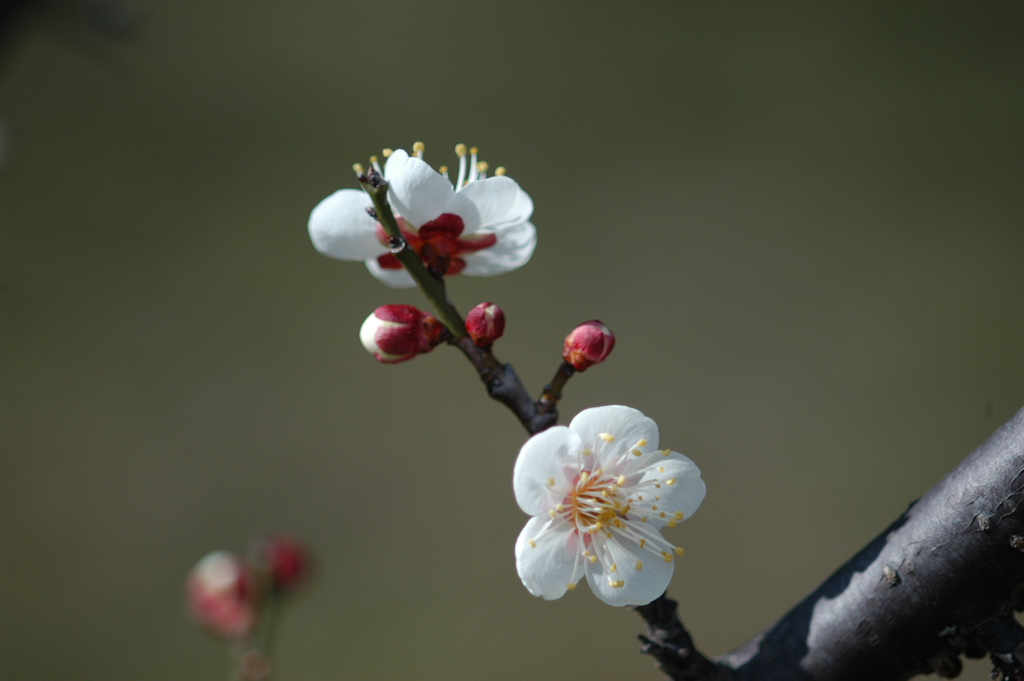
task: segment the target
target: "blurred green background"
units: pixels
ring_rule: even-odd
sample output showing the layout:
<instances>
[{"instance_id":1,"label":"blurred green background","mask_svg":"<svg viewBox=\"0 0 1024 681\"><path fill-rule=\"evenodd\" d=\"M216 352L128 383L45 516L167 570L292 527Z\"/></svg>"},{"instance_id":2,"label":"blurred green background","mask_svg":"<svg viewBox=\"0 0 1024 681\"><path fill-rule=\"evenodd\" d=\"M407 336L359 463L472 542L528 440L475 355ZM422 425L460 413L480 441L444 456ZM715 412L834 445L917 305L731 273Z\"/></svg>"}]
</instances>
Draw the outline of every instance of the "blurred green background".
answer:
<instances>
[{"instance_id":1,"label":"blurred green background","mask_svg":"<svg viewBox=\"0 0 1024 681\"><path fill-rule=\"evenodd\" d=\"M228 665L221 647L183 617L183 579L192 564L213 548L240 550L257 530L289 531L309 542L319 562L315 582L285 615L274 656L279 679L660 678L637 650L638 616L602 605L583 588L554 603L532 598L517 580L511 548L524 521L511 493L511 468L525 434L510 413L488 400L464 358L447 347L398 367L377 365L358 344L358 325L378 304L421 302L417 292L387 290L358 265L320 257L305 234L308 212L327 193L355 184L350 167L382 149L425 141L428 162L453 165L455 143L474 144L533 195L540 244L531 263L511 275L451 280L450 295L463 312L484 299L501 304L510 324L496 350L537 394L557 366L562 336L577 322L600 317L619 339L609 362L571 380L561 407L566 420L586 406L620 403L639 408L660 423L663 444L690 455L702 469L709 491L701 512L670 535L687 548L670 589L701 648L721 654L769 625L877 533L1024 404L1024 336L1024 5L923 3L493 3L429 0L368 3L152 1L143 19L121 40L108 40L67 16L30 25L0 56L0 111L5 151L0 172L0 679L223 679ZM988 665L974 662L962 678L987 679Z\"/></svg>"}]
</instances>

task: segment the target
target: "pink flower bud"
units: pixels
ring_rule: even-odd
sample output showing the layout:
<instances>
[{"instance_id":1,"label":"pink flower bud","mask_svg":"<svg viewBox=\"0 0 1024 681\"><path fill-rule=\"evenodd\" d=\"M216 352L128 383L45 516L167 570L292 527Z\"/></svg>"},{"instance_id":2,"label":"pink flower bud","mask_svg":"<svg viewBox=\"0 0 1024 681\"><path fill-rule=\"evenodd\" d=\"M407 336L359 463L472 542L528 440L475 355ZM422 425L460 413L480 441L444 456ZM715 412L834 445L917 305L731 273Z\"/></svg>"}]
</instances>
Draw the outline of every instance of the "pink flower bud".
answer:
<instances>
[{"instance_id":1,"label":"pink flower bud","mask_svg":"<svg viewBox=\"0 0 1024 681\"><path fill-rule=\"evenodd\" d=\"M273 535L260 538L251 544L250 551L254 566L266 573L270 586L279 593L291 591L306 578L309 568L309 558L306 549L297 541L289 537L281 535Z\"/></svg>"},{"instance_id":2,"label":"pink flower bud","mask_svg":"<svg viewBox=\"0 0 1024 681\"><path fill-rule=\"evenodd\" d=\"M610 329L598 320L592 320L584 323L575 328L565 339L562 356L564 360L578 371L582 371L593 365L600 363L611 353L616 339Z\"/></svg>"},{"instance_id":3,"label":"pink flower bud","mask_svg":"<svg viewBox=\"0 0 1024 681\"><path fill-rule=\"evenodd\" d=\"M394 304L379 307L365 320L360 330L360 338L365 348L381 363L396 363L408 360L419 354L428 352L440 342L443 326L433 317L411 306Z\"/></svg>"},{"instance_id":4,"label":"pink flower bud","mask_svg":"<svg viewBox=\"0 0 1024 681\"><path fill-rule=\"evenodd\" d=\"M466 317L466 330L476 345L485 348L490 347L494 341L503 335L505 324L505 318L503 312L495 303L484 302L471 309Z\"/></svg>"},{"instance_id":5,"label":"pink flower bud","mask_svg":"<svg viewBox=\"0 0 1024 681\"><path fill-rule=\"evenodd\" d=\"M227 551L217 551L207 555L197 563L189 573L186 584L186 597L188 610L195 622L219 637L231 640L241 639L252 633L255 627L262 595L256 579L250 569L240 557Z\"/></svg>"}]
</instances>

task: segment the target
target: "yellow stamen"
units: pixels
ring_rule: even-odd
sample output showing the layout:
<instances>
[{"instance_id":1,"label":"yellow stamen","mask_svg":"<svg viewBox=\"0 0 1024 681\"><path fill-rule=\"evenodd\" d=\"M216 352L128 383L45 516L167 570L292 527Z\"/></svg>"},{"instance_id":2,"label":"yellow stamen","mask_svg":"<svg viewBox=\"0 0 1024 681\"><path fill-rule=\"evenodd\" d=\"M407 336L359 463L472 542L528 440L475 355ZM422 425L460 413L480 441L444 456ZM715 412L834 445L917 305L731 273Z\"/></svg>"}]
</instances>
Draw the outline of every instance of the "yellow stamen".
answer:
<instances>
[{"instance_id":1,"label":"yellow stamen","mask_svg":"<svg viewBox=\"0 0 1024 681\"><path fill-rule=\"evenodd\" d=\"M666 516L665 512L661 512L659 515L659 517L664 518Z\"/></svg>"},{"instance_id":2,"label":"yellow stamen","mask_svg":"<svg viewBox=\"0 0 1024 681\"><path fill-rule=\"evenodd\" d=\"M389 148L385 148L382 150L382 154L385 159L389 158L393 153L393 150Z\"/></svg>"},{"instance_id":3,"label":"yellow stamen","mask_svg":"<svg viewBox=\"0 0 1024 681\"><path fill-rule=\"evenodd\" d=\"M647 440L645 438L641 438L637 443L636 447L642 447L646 445L647 444Z\"/></svg>"},{"instance_id":4,"label":"yellow stamen","mask_svg":"<svg viewBox=\"0 0 1024 681\"><path fill-rule=\"evenodd\" d=\"M352 167L353 171L359 176L364 174L365 170L363 166L359 163L354 163Z\"/></svg>"},{"instance_id":5,"label":"yellow stamen","mask_svg":"<svg viewBox=\"0 0 1024 681\"><path fill-rule=\"evenodd\" d=\"M478 147L471 147L469 151L471 155L477 155L479 151Z\"/></svg>"},{"instance_id":6,"label":"yellow stamen","mask_svg":"<svg viewBox=\"0 0 1024 681\"><path fill-rule=\"evenodd\" d=\"M536 546L536 544L534 540L532 539L528 539L528 543L531 548L535 548Z\"/></svg>"},{"instance_id":7,"label":"yellow stamen","mask_svg":"<svg viewBox=\"0 0 1024 681\"><path fill-rule=\"evenodd\" d=\"M671 528L676 526L677 522L675 519L669 519L667 523L667 526Z\"/></svg>"},{"instance_id":8,"label":"yellow stamen","mask_svg":"<svg viewBox=\"0 0 1024 681\"><path fill-rule=\"evenodd\" d=\"M593 451L589 448L585 448L581 453L582 456L589 456L592 452Z\"/></svg>"},{"instance_id":9,"label":"yellow stamen","mask_svg":"<svg viewBox=\"0 0 1024 681\"><path fill-rule=\"evenodd\" d=\"M548 480L548 486L552 486L555 484L555 480L554 479L549 477Z\"/></svg>"},{"instance_id":10,"label":"yellow stamen","mask_svg":"<svg viewBox=\"0 0 1024 681\"><path fill-rule=\"evenodd\" d=\"M644 548L646 541L646 539L642 538L639 541L639 546L642 550Z\"/></svg>"},{"instance_id":11,"label":"yellow stamen","mask_svg":"<svg viewBox=\"0 0 1024 681\"><path fill-rule=\"evenodd\" d=\"M610 443L615 440L615 436L608 433L601 433L597 436L606 442Z\"/></svg>"},{"instance_id":12,"label":"yellow stamen","mask_svg":"<svg viewBox=\"0 0 1024 681\"><path fill-rule=\"evenodd\" d=\"M637 571L641 571L642 569L643 564L641 560L637 560L636 563L635 568Z\"/></svg>"},{"instance_id":13,"label":"yellow stamen","mask_svg":"<svg viewBox=\"0 0 1024 681\"><path fill-rule=\"evenodd\" d=\"M652 510L657 510L657 505L652 505Z\"/></svg>"},{"instance_id":14,"label":"yellow stamen","mask_svg":"<svg viewBox=\"0 0 1024 681\"><path fill-rule=\"evenodd\" d=\"M680 521L684 519L684 513L680 511L676 511L674 514L675 519Z\"/></svg>"},{"instance_id":15,"label":"yellow stamen","mask_svg":"<svg viewBox=\"0 0 1024 681\"><path fill-rule=\"evenodd\" d=\"M591 563L595 563L597 561L597 557L594 555L590 555L589 554L588 559Z\"/></svg>"},{"instance_id":16,"label":"yellow stamen","mask_svg":"<svg viewBox=\"0 0 1024 681\"><path fill-rule=\"evenodd\" d=\"M663 551L661 554L663 556L663 560L666 562L671 562L672 560L672 555L668 553Z\"/></svg>"},{"instance_id":17,"label":"yellow stamen","mask_svg":"<svg viewBox=\"0 0 1024 681\"><path fill-rule=\"evenodd\" d=\"M620 475L617 480L616 483L619 487L620 486L624 485L625 481L625 477L624 475Z\"/></svg>"},{"instance_id":18,"label":"yellow stamen","mask_svg":"<svg viewBox=\"0 0 1024 681\"><path fill-rule=\"evenodd\" d=\"M487 171L489 166L486 162L482 161L477 163L477 170L479 173L483 173Z\"/></svg>"},{"instance_id":19,"label":"yellow stamen","mask_svg":"<svg viewBox=\"0 0 1024 681\"><path fill-rule=\"evenodd\" d=\"M465 144L460 143L455 146L455 153L461 158L465 156L467 152L467 148Z\"/></svg>"},{"instance_id":20,"label":"yellow stamen","mask_svg":"<svg viewBox=\"0 0 1024 681\"><path fill-rule=\"evenodd\" d=\"M614 581L610 579L609 580L609 585L613 588L620 588L624 586L624 581L622 580Z\"/></svg>"},{"instance_id":21,"label":"yellow stamen","mask_svg":"<svg viewBox=\"0 0 1024 681\"><path fill-rule=\"evenodd\" d=\"M369 161L373 164L377 164L379 160L377 156L373 155L369 156Z\"/></svg>"},{"instance_id":22,"label":"yellow stamen","mask_svg":"<svg viewBox=\"0 0 1024 681\"><path fill-rule=\"evenodd\" d=\"M587 471L582 471L580 474L580 481L581 483L586 482L586 481L589 477L590 473Z\"/></svg>"},{"instance_id":23,"label":"yellow stamen","mask_svg":"<svg viewBox=\"0 0 1024 681\"><path fill-rule=\"evenodd\" d=\"M425 150L425 146L423 142L418 141L413 144L412 148L414 153L418 154L422 154Z\"/></svg>"},{"instance_id":24,"label":"yellow stamen","mask_svg":"<svg viewBox=\"0 0 1024 681\"><path fill-rule=\"evenodd\" d=\"M564 508L563 504L559 502L560 503L556 503L555 508L556 512L560 512L565 509Z\"/></svg>"},{"instance_id":25,"label":"yellow stamen","mask_svg":"<svg viewBox=\"0 0 1024 681\"><path fill-rule=\"evenodd\" d=\"M610 572L614 573L617 569L617 564L615 563L614 562L610 568L609 567L609 572Z\"/></svg>"},{"instance_id":26,"label":"yellow stamen","mask_svg":"<svg viewBox=\"0 0 1024 681\"><path fill-rule=\"evenodd\" d=\"M642 455L642 454L641 450L635 448L631 450L633 455L638 457Z\"/></svg>"},{"instance_id":27,"label":"yellow stamen","mask_svg":"<svg viewBox=\"0 0 1024 681\"><path fill-rule=\"evenodd\" d=\"M550 517L554 518L555 517L557 516L556 512L554 509L550 509L549 512Z\"/></svg>"},{"instance_id":28,"label":"yellow stamen","mask_svg":"<svg viewBox=\"0 0 1024 681\"><path fill-rule=\"evenodd\" d=\"M684 551L682 547L674 547L674 552L678 555L683 555Z\"/></svg>"},{"instance_id":29,"label":"yellow stamen","mask_svg":"<svg viewBox=\"0 0 1024 681\"><path fill-rule=\"evenodd\" d=\"M495 173L495 176L502 176L506 175L507 170L504 166L500 166L495 169L494 175Z\"/></svg>"},{"instance_id":30,"label":"yellow stamen","mask_svg":"<svg viewBox=\"0 0 1024 681\"><path fill-rule=\"evenodd\" d=\"M675 484L676 480L675 478L671 478L666 481L667 486L668 485L672 485Z\"/></svg>"},{"instance_id":31,"label":"yellow stamen","mask_svg":"<svg viewBox=\"0 0 1024 681\"><path fill-rule=\"evenodd\" d=\"M576 587L576 585L571 583L567 583L566 585L566 589L570 591L575 589Z\"/></svg>"},{"instance_id":32,"label":"yellow stamen","mask_svg":"<svg viewBox=\"0 0 1024 681\"><path fill-rule=\"evenodd\" d=\"M658 467L658 471L659 473L663 473L664 471L664 467Z\"/></svg>"},{"instance_id":33,"label":"yellow stamen","mask_svg":"<svg viewBox=\"0 0 1024 681\"><path fill-rule=\"evenodd\" d=\"M665 449L660 452L663 456L668 456L671 452L671 450L667 449Z\"/></svg>"},{"instance_id":34,"label":"yellow stamen","mask_svg":"<svg viewBox=\"0 0 1024 681\"><path fill-rule=\"evenodd\" d=\"M448 168L446 165L442 165L438 167L438 172L443 175L447 173L448 172Z\"/></svg>"}]
</instances>

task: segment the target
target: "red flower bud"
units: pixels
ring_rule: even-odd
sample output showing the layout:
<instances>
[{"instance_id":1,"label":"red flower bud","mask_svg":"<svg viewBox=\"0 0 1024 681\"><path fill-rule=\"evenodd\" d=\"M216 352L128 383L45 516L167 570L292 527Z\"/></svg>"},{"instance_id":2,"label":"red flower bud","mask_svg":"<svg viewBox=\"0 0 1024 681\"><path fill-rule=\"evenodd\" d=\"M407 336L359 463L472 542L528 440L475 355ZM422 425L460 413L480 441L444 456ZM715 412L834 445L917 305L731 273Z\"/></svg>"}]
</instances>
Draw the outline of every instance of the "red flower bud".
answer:
<instances>
[{"instance_id":1,"label":"red flower bud","mask_svg":"<svg viewBox=\"0 0 1024 681\"><path fill-rule=\"evenodd\" d=\"M197 563L189 573L186 584L186 598L188 610L195 622L214 634L225 639L234 640L242 639L252 633L255 627L262 595L255 577L241 557L225 551L217 551L207 555Z\"/></svg>"},{"instance_id":2,"label":"red flower bud","mask_svg":"<svg viewBox=\"0 0 1024 681\"><path fill-rule=\"evenodd\" d=\"M433 317L410 305L395 305L379 306L364 322L360 330L360 338L365 348L381 363L396 363L408 360L417 355L428 352L440 342L443 326Z\"/></svg>"},{"instance_id":3,"label":"red flower bud","mask_svg":"<svg viewBox=\"0 0 1024 681\"><path fill-rule=\"evenodd\" d=\"M577 327L565 338L562 356L564 360L578 371L582 371L593 365L600 363L611 353L616 339L610 329L598 320L593 320L582 324Z\"/></svg>"},{"instance_id":4,"label":"red flower bud","mask_svg":"<svg viewBox=\"0 0 1024 681\"><path fill-rule=\"evenodd\" d=\"M250 545L250 553L254 566L266 573L270 586L279 593L291 591L306 578L309 568L309 559L307 551L300 543L289 537L281 535L273 535L257 539Z\"/></svg>"},{"instance_id":5,"label":"red flower bud","mask_svg":"<svg viewBox=\"0 0 1024 681\"><path fill-rule=\"evenodd\" d=\"M485 348L490 347L494 341L503 335L505 324L505 318L503 312L495 303L484 302L471 309L466 317L466 330L476 345Z\"/></svg>"}]
</instances>

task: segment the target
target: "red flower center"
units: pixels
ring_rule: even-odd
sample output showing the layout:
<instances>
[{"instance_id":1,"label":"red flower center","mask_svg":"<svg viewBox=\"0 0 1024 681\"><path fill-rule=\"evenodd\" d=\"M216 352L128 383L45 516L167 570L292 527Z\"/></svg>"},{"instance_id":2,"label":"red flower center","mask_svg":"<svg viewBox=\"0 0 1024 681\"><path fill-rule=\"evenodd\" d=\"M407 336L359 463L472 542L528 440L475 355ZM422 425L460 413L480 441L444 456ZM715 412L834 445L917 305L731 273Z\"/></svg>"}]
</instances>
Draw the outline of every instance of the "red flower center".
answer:
<instances>
[{"instance_id":1,"label":"red flower center","mask_svg":"<svg viewBox=\"0 0 1024 681\"><path fill-rule=\"evenodd\" d=\"M457 214L445 213L437 218L421 226L418 230L410 225L402 217L397 218L400 230L407 243L420 257L424 265L433 272L445 275L453 275L458 273L467 265L461 255L475 252L494 245L498 239L492 234L484 234L461 237L464 227L463 220ZM401 264L395 255L389 253L378 257L378 264L385 269L401 269ZM387 236L379 222L376 227L376 234L383 243L387 243Z\"/></svg>"}]
</instances>

